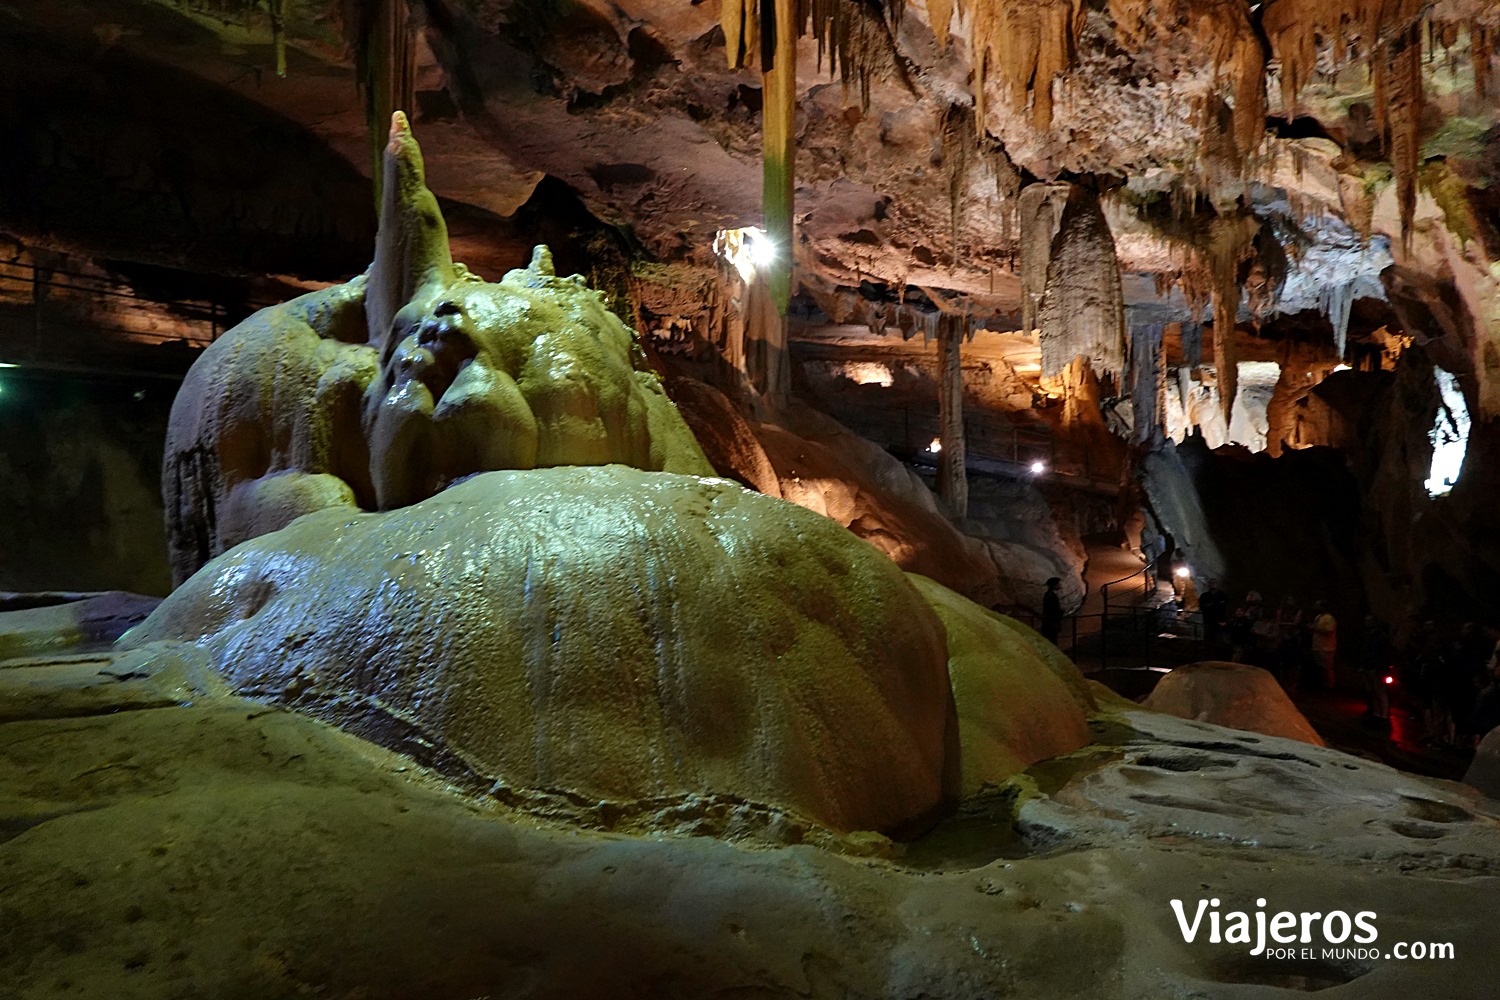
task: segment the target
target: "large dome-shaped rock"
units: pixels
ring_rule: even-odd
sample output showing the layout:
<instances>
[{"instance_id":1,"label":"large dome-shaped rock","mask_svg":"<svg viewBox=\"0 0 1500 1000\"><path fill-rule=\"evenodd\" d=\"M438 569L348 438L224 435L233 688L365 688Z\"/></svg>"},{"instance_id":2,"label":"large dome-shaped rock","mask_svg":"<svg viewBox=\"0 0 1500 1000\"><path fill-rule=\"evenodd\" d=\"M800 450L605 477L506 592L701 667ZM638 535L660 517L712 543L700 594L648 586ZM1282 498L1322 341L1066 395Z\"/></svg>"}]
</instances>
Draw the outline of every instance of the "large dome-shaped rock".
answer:
<instances>
[{"instance_id":1,"label":"large dome-shaped rock","mask_svg":"<svg viewBox=\"0 0 1500 1000\"><path fill-rule=\"evenodd\" d=\"M944 625L949 655L949 668L959 720L962 764L962 792L967 796L999 784L1037 762L1074 751L1091 741L1086 715L1096 707L1083 675L1059 650L1033 629L981 607L926 577L911 573L907 576L926 598Z\"/></svg>"},{"instance_id":2,"label":"large dome-shaped rock","mask_svg":"<svg viewBox=\"0 0 1500 1000\"><path fill-rule=\"evenodd\" d=\"M453 770L472 772L506 786L621 803L703 794L785 809L834 829L902 832L933 817L957 793L957 738L942 624L893 563L825 517L723 481L605 466L484 473L402 510L375 515L334 508L302 517L282 530L245 543L209 563L124 640L128 646L165 638L199 641L239 691L294 706Z\"/></svg>"},{"instance_id":3,"label":"large dome-shaped rock","mask_svg":"<svg viewBox=\"0 0 1500 1000\"><path fill-rule=\"evenodd\" d=\"M1323 746L1324 742L1269 672L1257 667L1231 662L1207 661L1176 668L1163 676L1144 704L1148 708L1178 717Z\"/></svg>"}]
</instances>

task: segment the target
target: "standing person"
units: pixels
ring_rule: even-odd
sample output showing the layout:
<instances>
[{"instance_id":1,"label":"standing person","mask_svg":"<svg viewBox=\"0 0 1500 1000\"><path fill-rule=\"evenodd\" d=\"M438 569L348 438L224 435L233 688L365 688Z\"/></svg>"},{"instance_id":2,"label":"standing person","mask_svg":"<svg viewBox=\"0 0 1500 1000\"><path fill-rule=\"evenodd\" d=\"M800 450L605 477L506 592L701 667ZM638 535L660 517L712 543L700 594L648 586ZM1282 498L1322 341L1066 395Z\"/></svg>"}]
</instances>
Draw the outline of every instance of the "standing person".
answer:
<instances>
[{"instance_id":1,"label":"standing person","mask_svg":"<svg viewBox=\"0 0 1500 1000\"><path fill-rule=\"evenodd\" d=\"M1385 681L1388 671L1393 670L1393 650L1389 634L1384 624L1372 615L1365 615L1358 666L1367 698L1367 714L1376 720L1389 720L1389 691Z\"/></svg>"},{"instance_id":2,"label":"standing person","mask_svg":"<svg viewBox=\"0 0 1500 1000\"><path fill-rule=\"evenodd\" d=\"M1277 630L1277 623L1266 620L1266 610L1260 599L1260 591L1250 591L1245 596L1245 643L1236 651L1235 660L1239 663L1247 663L1257 667L1266 666L1262 656L1263 640Z\"/></svg>"},{"instance_id":3,"label":"standing person","mask_svg":"<svg viewBox=\"0 0 1500 1000\"><path fill-rule=\"evenodd\" d=\"M1218 589L1216 580L1209 578L1205 591L1199 596L1199 608L1202 615L1204 640L1210 651L1217 652L1220 645L1221 631L1227 618L1229 597L1226 593Z\"/></svg>"},{"instance_id":4,"label":"standing person","mask_svg":"<svg viewBox=\"0 0 1500 1000\"><path fill-rule=\"evenodd\" d=\"M1281 680L1283 689L1294 696L1298 688L1304 658L1302 625L1303 617L1294 597L1287 595L1275 614L1274 620L1276 628L1274 662L1275 672Z\"/></svg>"},{"instance_id":5,"label":"standing person","mask_svg":"<svg viewBox=\"0 0 1500 1000\"><path fill-rule=\"evenodd\" d=\"M1337 645L1337 623L1324 601L1317 601L1314 606L1314 616L1312 626L1312 650L1313 656L1321 670L1325 686L1331 691L1335 686L1335 660Z\"/></svg>"},{"instance_id":6,"label":"standing person","mask_svg":"<svg viewBox=\"0 0 1500 1000\"><path fill-rule=\"evenodd\" d=\"M1058 642L1063 618L1063 612L1058 592L1061 578L1053 577L1046 580L1046 590L1043 596L1040 629L1041 634L1056 646Z\"/></svg>"}]
</instances>

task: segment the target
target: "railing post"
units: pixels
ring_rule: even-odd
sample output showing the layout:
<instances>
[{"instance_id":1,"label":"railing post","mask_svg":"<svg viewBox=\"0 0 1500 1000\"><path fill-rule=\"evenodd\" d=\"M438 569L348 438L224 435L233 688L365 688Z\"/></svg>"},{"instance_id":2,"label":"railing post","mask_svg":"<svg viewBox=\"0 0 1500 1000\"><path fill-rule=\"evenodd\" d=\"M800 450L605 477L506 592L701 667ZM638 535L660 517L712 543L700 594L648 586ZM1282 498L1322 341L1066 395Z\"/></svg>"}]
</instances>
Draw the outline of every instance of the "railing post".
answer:
<instances>
[{"instance_id":1,"label":"railing post","mask_svg":"<svg viewBox=\"0 0 1500 1000\"><path fill-rule=\"evenodd\" d=\"M1101 624L1099 632L1100 640L1100 656L1101 672L1107 670L1108 652L1107 636L1109 625L1109 617L1108 582L1101 587L1102 608L1101 615Z\"/></svg>"}]
</instances>

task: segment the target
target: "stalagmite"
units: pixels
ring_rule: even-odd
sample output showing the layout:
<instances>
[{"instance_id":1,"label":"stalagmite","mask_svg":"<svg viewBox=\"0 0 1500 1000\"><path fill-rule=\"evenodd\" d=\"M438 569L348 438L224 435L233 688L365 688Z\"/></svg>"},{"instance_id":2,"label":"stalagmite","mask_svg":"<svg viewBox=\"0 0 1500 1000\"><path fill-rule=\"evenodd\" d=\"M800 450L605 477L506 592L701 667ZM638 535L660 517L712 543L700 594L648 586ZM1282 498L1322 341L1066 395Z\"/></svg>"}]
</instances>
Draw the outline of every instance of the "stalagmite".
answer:
<instances>
[{"instance_id":1,"label":"stalagmite","mask_svg":"<svg viewBox=\"0 0 1500 1000\"><path fill-rule=\"evenodd\" d=\"M966 335L966 318L943 315L937 323L939 363L940 450L938 477L939 492L946 501L950 512L957 519L968 515L968 488L966 472L966 448L963 417L963 388L961 347Z\"/></svg>"},{"instance_id":2,"label":"stalagmite","mask_svg":"<svg viewBox=\"0 0 1500 1000\"><path fill-rule=\"evenodd\" d=\"M1066 205L1047 269L1046 290L1041 310L1041 346L1043 375L1057 375L1076 358L1082 358L1097 376L1124 374L1126 353L1123 294L1115 243L1094 191L1076 185Z\"/></svg>"}]
</instances>

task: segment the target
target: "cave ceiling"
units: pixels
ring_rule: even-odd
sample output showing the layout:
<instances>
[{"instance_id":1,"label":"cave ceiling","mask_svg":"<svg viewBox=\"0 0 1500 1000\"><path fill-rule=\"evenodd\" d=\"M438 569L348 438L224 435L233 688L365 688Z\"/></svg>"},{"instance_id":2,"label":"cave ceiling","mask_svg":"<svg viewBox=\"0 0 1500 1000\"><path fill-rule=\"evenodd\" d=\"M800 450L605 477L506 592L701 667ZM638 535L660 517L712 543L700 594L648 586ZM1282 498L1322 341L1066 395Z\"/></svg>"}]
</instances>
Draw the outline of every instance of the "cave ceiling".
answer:
<instances>
[{"instance_id":1,"label":"cave ceiling","mask_svg":"<svg viewBox=\"0 0 1500 1000\"><path fill-rule=\"evenodd\" d=\"M1435 219L1476 242L1406 248L1406 264L1427 251L1433 272L1449 275L1477 252L1492 259L1500 157L1495 90L1481 94L1500 9L1486 0L1285 0L1251 5L1239 0L1033 0L1011 5L916 0L896 7L849 3L840 20L843 72L833 72L811 37L799 44L797 146L798 281L827 312L854 289L923 300L1002 323L1022 312L1020 188L1041 180L1083 183L1099 190L1119 257L1125 303L1157 322L1185 318L1214 219L1241 213L1289 252L1281 313L1317 309L1335 320L1351 298L1384 298L1380 273L1403 254L1402 230ZM718 2L431 0L412 5L415 123L428 153L430 183L450 215L456 255L482 272L520 263L504 226L550 176L647 260L710 267L714 232L760 222L760 73L728 67ZM321 0L282 0L285 76L278 77L269 6L185 0L28 0L7 9L20 82L46 82L46 62L109 58L130 70L120 87L154 93L158 118L185 122L181 149L215 130L193 130L190 105L215 104L221 130L243 120L246 144L262 143L245 169L284 181L250 193L312 216L336 211L326 192L299 207L297 190L335 189L351 222L311 225L332 234L322 260L293 259L293 270L331 279L347 271L372 222L349 194L371 170L366 111L345 29L349 9ZM56 240L90 241L90 217L31 226ZM1413 96L1397 51L1403 38L1418 38L1420 96ZM291 128L318 140L319 156L278 146L276 128ZM311 224L301 218L264 221L300 237ZM197 263L214 262L213 248L197 248ZM1455 190L1464 225L1454 225Z\"/></svg>"}]
</instances>

